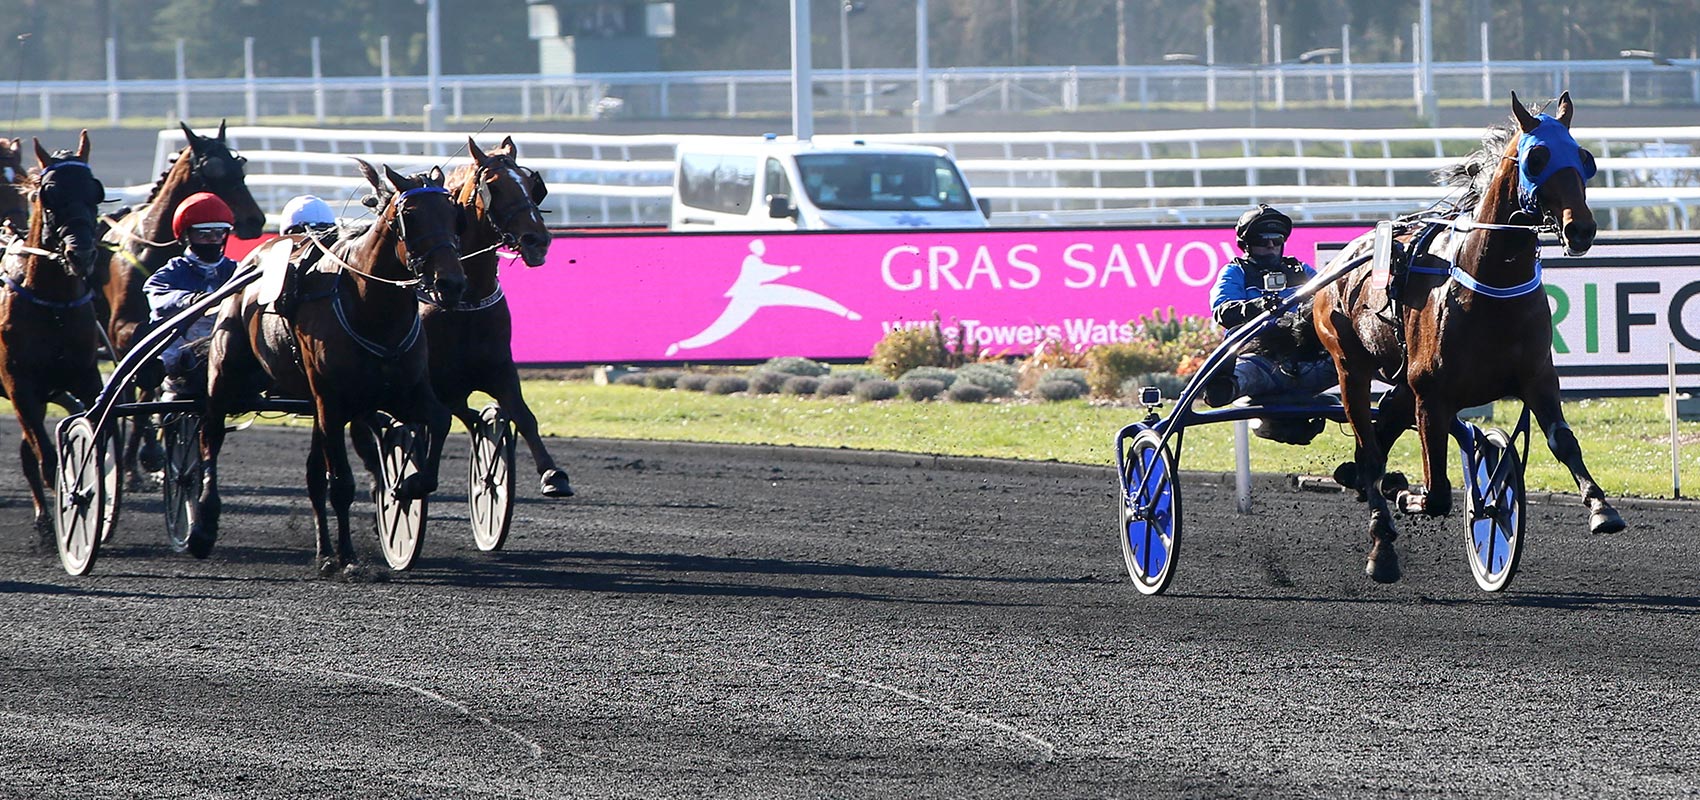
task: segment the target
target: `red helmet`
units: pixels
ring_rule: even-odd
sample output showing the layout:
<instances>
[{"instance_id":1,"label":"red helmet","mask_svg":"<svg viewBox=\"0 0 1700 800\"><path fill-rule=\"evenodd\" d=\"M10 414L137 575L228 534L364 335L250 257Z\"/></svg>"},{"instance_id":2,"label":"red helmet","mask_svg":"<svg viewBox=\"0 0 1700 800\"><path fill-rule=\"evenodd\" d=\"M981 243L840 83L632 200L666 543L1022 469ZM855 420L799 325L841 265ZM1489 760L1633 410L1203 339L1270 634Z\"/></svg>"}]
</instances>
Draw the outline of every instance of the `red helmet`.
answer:
<instances>
[{"instance_id":1,"label":"red helmet","mask_svg":"<svg viewBox=\"0 0 1700 800\"><path fill-rule=\"evenodd\" d=\"M177 207L172 220L172 231L175 237L182 239L191 227L215 227L234 228L234 216L228 205L216 195L208 192L198 192L188 197Z\"/></svg>"}]
</instances>

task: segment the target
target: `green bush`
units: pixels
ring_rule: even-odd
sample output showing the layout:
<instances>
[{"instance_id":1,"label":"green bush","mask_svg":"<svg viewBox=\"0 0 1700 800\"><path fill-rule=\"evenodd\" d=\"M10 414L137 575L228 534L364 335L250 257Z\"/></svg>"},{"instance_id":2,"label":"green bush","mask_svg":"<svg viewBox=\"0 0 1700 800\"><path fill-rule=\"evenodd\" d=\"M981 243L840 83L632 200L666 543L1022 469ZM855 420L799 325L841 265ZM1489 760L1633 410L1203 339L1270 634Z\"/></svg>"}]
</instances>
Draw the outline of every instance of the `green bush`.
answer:
<instances>
[{"instance_id":1,"label":"green bush","mask_svg":"<svg viewBox=\"0 0 1700 800\"><path fill-rule=\"evenodd\" d=\"M899 378L899 382L921 379L936 380L943 384L943 388L949 388L957 378L956 373L946 368L930 366L922 366L907 371Z\"/></svg>"},{"instance_id":2,"label":"green bush","mask_svg":"<svg viewBox=\"0 0 1700 800\"><path fill-rule=\"evenodd\" d=\"M637 386L641 387L647 385L647 374L640 372L632 372L620 376L615 381L616 385L631 386Z\"/></svg>"},{"instance_id":3,"label":"green bush","mask_svg":"<svg viewBox=\"0 0 1700 800\"><path fill-rule=\"evenodd\" d=\"M670 389L675 387L677 381L684 373L678 370L659 370L648 373L637 373L645 376L644 385L656 389Z\"/></svg>"},{"instance_id":4,"label":"green bush","mask_svg":"<svg viewBox=\"0 0 1700 800\"><path fill-rule=\"evenodd\" d=\"M749 375L749 392L753 394L770 394L777 393L788 379L793 376L782 373L759 369Z\"/></svg>"},{"instance_id":5,"label":"green bush","mask_svg":"<svg viewBox=\"0 0 1700 800\"><path fill-rule=\"evenodd\" d=\"M887 400L897 397L900 391L899 386L896 382L883 379L874 379L858 383L853 390L853 394L857 399L865 401L880 401Z\"/></svg>"},{"instance_id":6,"label":"green bush","mask_svg":"<svg viewBox=\"0 0 1700 800\"><path fill-rule=\"evenodd\" d=\"M1089 392L1091 388L1087 378L1086 370L1075 368L1061 368L1051 370L1043 374L1040 379L1040 383L1060 381L1069 382L1077 384L1083 394Z\"/></svg>"},{"instance_id":7,"label":"green bush","mask_svg":"<svg viewBox=\"0 0 1700 800\"><path fill-rule=\"evenodd\" d=\"M682 375L675 381L674 388L684 391L699 392L704 391L714 376L702 373L687 373Z\"/></svg>"},{"instance_id":8,"label":"green bush","mask_svg":"<svg viewBox=\"0 0 1700 800\"><path fill-rule=\"evenodd\" d=\"M967 383L976 385L986 390L987 394L996 397L1007 397L1014 393L1017 380L1015 367L999 363L976 363L963 366L956 371L957 377L956 385Z\"/></svg>"},{"instance_id":9,"label":"green bush","mask_svg":"<svg viewBox=\"0 0 1700 800\"><path fill-rule=\"evenodd\" d=\"M846 377L834 376L821 381L815 392L816 396L822 397L847 395L851 393L860 382L854 379Z\"/></svg>"},{"instance_id":10,"label":"green bush","mask_svg":"<svg viewBox=\"0 0 1700 800\"><path fill-rule=\"evenodd\" d=\"M1035 393L1045 400L1054 402L1077 399L1086 391L1082 384L1074 381L1055 379L1049 379L1040 382L1035 389Z\"/></svg>"},{"instance_id":11,"label":"green bush","mask_svg":"<svg viewBox=\"0 0 1700 800\"><path fill-rule=\"evenodd\" d=\"M795 396L816 394L822 380L818 377L802 375L792 375L780 386L780 393Z\"/></svg>"},{"instance_id":12,"label":"green bush","mask_svg":"<svg viewBox=\"0 0 1700 800\"><path fill-rule=\"evenodd\" d=\"M951 387L947 394L951 401L966 403L980 403L985 401L989 395L986 389L980 385L968 382L960 381Z\"/></svg>"},{"instance_id":13,"label":"green bush","mask_svg":"<svg viewBox=\"0 0 1700 800\"><path fill-rule=\"evenodd\" d=\"M709 393L719 395L727 395L746 391L749 387L749 381L742 376L734 375L720 375L714 377L707 383L705 390Z\"/></svg>"},{"instance_id":14,"label":"green bush","mask_svg":"<svg viewBox=\"0 0 1700 800\"><path fill-rule=\"evenodd\" d=\"M898 384L903 395L914 401L925 401L936 397L944 391L946 387L944 383L935 379L922 377L902 380Z\"/></svg>"},{"instance_id":15,"label":"green bush","mask_svg":"<svg viewBox=\"0 0 1700 800\"><path fill-rule=\"evenodd\" d=\"M777 357L769 360L758 367L758 371L764 371L794 376L819 377L827 375L830 371L830 366L806 358L796 357Z\"/></svg>"},{"instance_id":16,"label":"green bush","mask_svg":"<svg viewBox=\"0 0 1700 800\"><path fill-rule=\"evenodd\" d=\"M1113 397L1117 395L1123 383L1136 376L1148 373L1172 371L1177 365L1175 359L1163 351L1159 343L1148 340L1137 340L1130 342L1094 346L1088 352L1087 381L1093 394L1106 397Z\"/></svg>"},{"instance_id":17,"label":"green bush","mask_svg":"<svg viewBox=\"0 0 1700 800\"><path fill-rule=\"evenodd\" d=\"M950 357L936 324L920 326L893 328L874 347L871 359L872 366L881 374L894 378L902 375L918 367L929 366L939 367L948 365Z\"/></svg>"}]
</instances>

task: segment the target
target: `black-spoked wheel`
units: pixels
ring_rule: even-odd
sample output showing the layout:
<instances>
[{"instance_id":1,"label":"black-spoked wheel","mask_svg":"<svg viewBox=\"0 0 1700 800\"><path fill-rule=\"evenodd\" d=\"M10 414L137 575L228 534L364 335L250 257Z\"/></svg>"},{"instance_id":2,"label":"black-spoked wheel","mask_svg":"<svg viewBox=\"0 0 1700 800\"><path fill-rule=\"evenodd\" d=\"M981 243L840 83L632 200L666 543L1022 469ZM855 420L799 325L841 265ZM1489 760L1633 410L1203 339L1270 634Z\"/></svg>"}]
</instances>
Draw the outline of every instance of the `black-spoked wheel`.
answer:
<instances>
[{"instance_id":1,"label":"black-spoked wheel","mask_svg":"<svg viewBox=\"0 0 1700 800\"><path fill-rule=\"evenodd\" d=\"M105 461L102 443L86 416L67 418L57 430L58 464L55 474L55 537L62 566L71 575L86 575L92 569L99 547L104 516Z\"/></svg>"},{"instance_id":2,"label":"black-spoked wheel","mask_svg":"<svg viewBox=\"0 0 1700 800\"><path fill-rule=\"evenodd\" d=\"M381 549L389 566L396 571L407 570L413 565L420 551L425 533L427 498L403 499L396 497L395 490L402 480L418 472L424 461L428 439L422 426L402 424L381 413L374 422L378 438L378 451L383 483L374 490L374 501L377 507L377 531Z\"/></svg>"},{"instance_id":3,"label":"black-spoked wheel","mask_svg":"<svg viewBox=\"0 0 1700 800\"><path fill-rule=\"evenodd\" d=\"M1181 497L1177 483L1173 455L1161 444L1161 436L1153 429L1136 433L1124 462L1124 471L1120 477L1122 498L1120 515L1119 538L1129 576L1141 593L1160 594L1169 586L1174 573L1181 530Z\"/></svg>"},{"instance_id":4,"label":"black-spoked wheel","mask_svg":"<svg viewBox=\"0 0 1700 800\"><path fill-rule=\"evenodd\" d=\"M1465 543L1472 573L1479 587L1485 591L1496 592L1505 589L1512 580L1519 565L1524 542L1525 500L1523 466L1509 434L1499 428L1484 431L1472 429L1473 449L1462 454L1465 489L1467 533ZM1501 479L1493 480L1497 472Z\"/></svg>"},{"instance_id":5,"label":"black-spoked wheel","mask_svg":"<svg viewBox=\"0 0 1700 800\"><path fill-rule=\"evenodd\" d=\"M124 449L127 443L128 431L126 424L113 424L107 436L103 438L102 476L104 499L101 521L100 538L102 543L108 543L114 534L120 514L125 483Z\"/></svg>"},{"instance_id":6,"label":"black-spoked wheel","mask_svg":"<svg viewBox=\"0 0 1700 800\"><path fill-rule=\"evenodd\" d=\"M165 524L170 545L176 553L188 552L190 545L190 534L198 517L200 485L202 474L200 442L201 418L194 414L180 414L166 420L161 427L165 457L162 480L165 510Z\"/></svg>"},{"instance_id":7,"label":"black-spoked wheel","mask_svg":"<svg viewBox=\"0 0 1700 800\"><path fill-rule=\"evenodd\" d=\"M471 432L468 492L469 515L476 544L481 551L495 551L503 546L510 527L514 500L515 481L513 467L517 441L513 424L505 415L498 404L492 402L481 411L479 423Z\"/></svg>"}]
</instances>

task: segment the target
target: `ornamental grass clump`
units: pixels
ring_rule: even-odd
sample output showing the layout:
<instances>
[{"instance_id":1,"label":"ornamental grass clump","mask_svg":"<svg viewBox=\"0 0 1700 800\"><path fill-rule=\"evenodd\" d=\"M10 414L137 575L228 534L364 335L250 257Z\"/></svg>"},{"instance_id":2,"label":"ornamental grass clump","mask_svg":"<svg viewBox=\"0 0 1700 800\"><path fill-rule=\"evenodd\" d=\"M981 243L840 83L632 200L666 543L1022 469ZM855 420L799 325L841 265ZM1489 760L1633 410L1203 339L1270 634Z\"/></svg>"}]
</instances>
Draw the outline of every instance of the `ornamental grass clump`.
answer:
<instances>
[{"instance_id":1,"label":"ornamental grass clump","mask_svg":"<svg viewBox=\"0 0 1700 800\"><path fill-rule=\"evenodd\" d=\"M887 400L897 397L900 391L899 386L896 382L884 379L874 379L858 383L852 391L853 395L859 400L871 402Z\"/></svg>"},{"instance_id":2,"label":"ornamental grass clump","mask_svg":"<svg viewBox=\"0 0 1700 800\"><path fill-rule=\"evenodd\" d=\"M909 370L899 377L899 382L923 379L936 380L943 384L943 388L949 388L958 378L954 371L942 367L928 366L922 366Z\"/></svg>"},{"instance_id":3,"label":"ornamental grass clump","mask_svg":"<svg viewBox=\"0 0 1700 800\"><path fill-rule=\"evenodd\" d=\"M750 374L748 391L752 394L773 394L779 392L786 380L793 376L784 373L768 371L763 368Z\"/></svg>"},{"instance_id":4,"label":"ornamental grass clump","mask_svg":"<svg viewBox=\"0 0 1700 800\"><path fill-rule=\"evenodd\" d=\"M678 380L684 373L678 370L658 370L650 373L639 373L645 376L644 385L650 388L659 389L670 389L675 387Z\"/></svg>"},{"instance_id":5,"label":"ornamental grass clump","mask_svg":"<svg viewBox=\"0 0 1700 800\"><path fill-rule=\"evenodd\" d=\"M902 394L909 399L915 401L925 401L937 397L946 389L945 383L931 378L912 378L898 382Z\"/></svg>"},{"instance_id":6,"label":"ornamental grass clump","mask_svg":"<svg viewBox=\"0 0 1700 800\"><path fill-rule=\"evenodd\" d=\"M947 394L948 398L953 402L970 403L982 403L988 398L989 394L985 388L975 383L959 381L951 387Z\"/></svg>"},{"instance_id":7,"label":"ornamental grass clump","mask_svg":"<svg viewBox=\"0 0 1700 800\"><path fill-rule=\"evenodd\" d=\"M757 367L757 371L771 372L794 376L814 377L818 378L829 374L830 366L810 359L798 357L778 357L769 360Z\"/></svg>"},{"instance_id":8,"label":"ornamental grass clump","mask_svg":"<svg viewBox=\"0 0 1700 800\"><path fill-rule=\"evenodd\" d=\"M1081 383L1067 380L1043 380L1035 388L1034 393L1046 401L1057 402L1077 399L1086 392Z\"/></svg>"},{"instance_id":9,"label":"ornamental grass clump","mask_svg":"<svg viewBox=\"0 0 1700 800\"><path fill-rule=\"evenodd\" d=\"M647 385L647 374L640 372L633 372L619 376L615 381L615 385L643 387Z\"/></svg>"},{"instance_id":10,"label":"ornamental grass clump","mask_svg":"<svg viewBox=\"0 0 1700 800\"><path fill-rule=\"evenodd\" d=\"M1091 390L1085 369L1075 368L1062 368L1048 371L1040 377L1039 383L1059 381L1070 382L1077 384L1083 395Z\"/></svg>"},{"instance_id":11,"label":"ornamental grass clump","mask_svg":"<svg viewBox=\"0 0 1700 800\"><path fill-rule=\"evenodd\" d=\"M742 376L734 375L719 375L712 378L705 387L706 392L717 395L728 395L746 391L749 387L749 381Z\"/></svg>"},{"instance_id":12,"label":"ornamental grass clump","mask_svg":"<svg viewBox=\"0 0 1700 800\"><path fill-rule=\"evenodd\" d=\"M842 396L851 393L860 382L851 378L834 376L821 381L814 394L819 397Z\"/></svg>"},{"instance_id":13,"label":"ornamental grass clump","mask_svg":"<svg viewBox=\"0 0 1700 800\"><path fill-rule=\"evenodd\" d=\"M697 392L703 392L714 376L703 373L687 373L680 376L674 384L674 388L684 391Z\"/></svg>"},{"instance_id":14,"label":"ornamental grass clump","mask_svg":"<svg viewBox=\"0 0 1700 800\"><path fill-rule=\"evenodd\" d=\"M816 394L823 381L818 377L802 375L791 375L780 387L780 394L792 396L811 396Z\"/></svg>"},{"instance_id":15,"label":"ornamental grass clump","mask_svg":"<svg viewBox=\"0 0 1700 800\"><path fill-rule=\"evenodd\" d=\"M976 363L963 366L956 371L957 380L953 387L966 383L976 385L984 389L990 397L1007 397L1014 394L1017 382L1017 369L1009 365L1000 363Z\"/></svg>"}]
</instances>

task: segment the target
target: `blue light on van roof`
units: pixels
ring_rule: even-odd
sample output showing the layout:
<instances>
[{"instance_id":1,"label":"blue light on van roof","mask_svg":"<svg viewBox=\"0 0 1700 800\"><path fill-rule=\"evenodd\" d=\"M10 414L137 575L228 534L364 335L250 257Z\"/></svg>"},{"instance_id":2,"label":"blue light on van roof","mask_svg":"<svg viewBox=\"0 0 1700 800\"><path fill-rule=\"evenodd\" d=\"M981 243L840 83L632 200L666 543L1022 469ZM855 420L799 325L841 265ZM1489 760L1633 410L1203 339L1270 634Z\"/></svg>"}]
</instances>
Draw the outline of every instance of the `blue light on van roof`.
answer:
<instances>
[{"instance_id":1,"label":"blue light on van roof","mask_svg":"<svg viewBox=\"0 0 1700 800\"><path fill-rule=\"evenodd\" d=\"M767 132L762 135L764 140L769 141L775 141L777 138L777 134L773 132Z\"/></svg>"}]
</instances>

